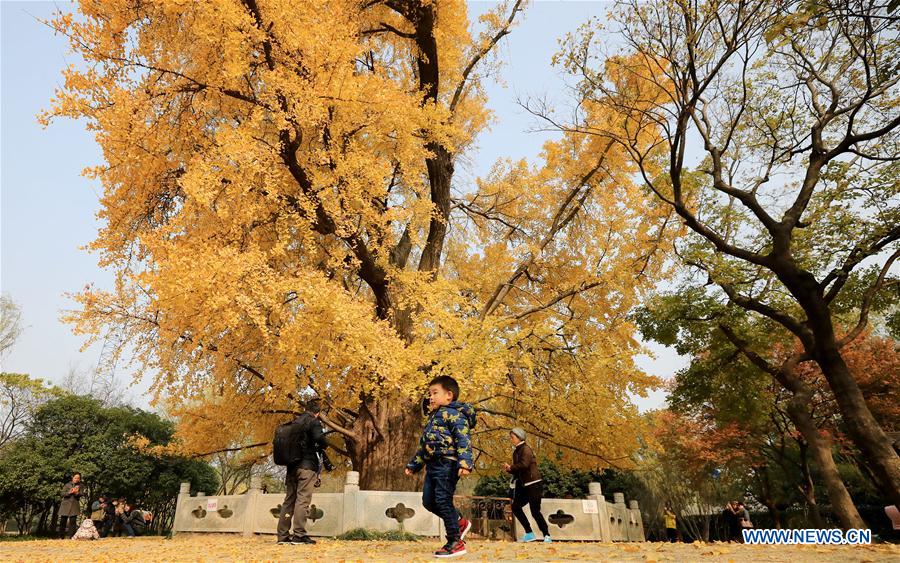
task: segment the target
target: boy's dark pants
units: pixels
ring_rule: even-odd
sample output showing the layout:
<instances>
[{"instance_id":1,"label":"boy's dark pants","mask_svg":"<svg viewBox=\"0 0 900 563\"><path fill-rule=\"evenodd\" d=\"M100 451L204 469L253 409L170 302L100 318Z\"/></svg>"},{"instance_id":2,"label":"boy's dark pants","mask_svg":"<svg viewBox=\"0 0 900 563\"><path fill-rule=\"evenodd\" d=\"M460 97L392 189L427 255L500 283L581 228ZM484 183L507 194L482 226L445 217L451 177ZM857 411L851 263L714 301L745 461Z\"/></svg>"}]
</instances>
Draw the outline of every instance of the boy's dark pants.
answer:
<instances>
[{"instance_id":1,"label":"boy's dark pants","mask_svg":"<svg viewBox=\"0 0 900 563\"><path fill-rule=\"evenodd\" d=\"M453 504L453 498L459 477L458 473L459 467L458 461L444 458L427 461L423 492L423 504L426 509L440 517L443 521L448 542L452 543L459 539L460 535L459 524L459 514Z\"/></svg>"}]
</instances>

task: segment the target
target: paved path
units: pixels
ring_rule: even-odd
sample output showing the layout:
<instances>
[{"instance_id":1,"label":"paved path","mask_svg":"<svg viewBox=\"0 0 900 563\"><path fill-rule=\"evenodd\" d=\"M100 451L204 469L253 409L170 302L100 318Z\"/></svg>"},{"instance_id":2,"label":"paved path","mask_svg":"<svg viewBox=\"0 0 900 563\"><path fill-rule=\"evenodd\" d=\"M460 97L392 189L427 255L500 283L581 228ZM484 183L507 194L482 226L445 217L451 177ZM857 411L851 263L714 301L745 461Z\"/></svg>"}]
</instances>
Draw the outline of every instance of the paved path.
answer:
<instances>
[{"instance_id":1,"label":"paved path","mask_svg":"<svg viewBox=\"0 0 900 563\"><path fill-rule=\"evenodd\" d=\"M160 538L114 538L91 542L78 542L70 540L12 541L0 542L0 561L94 561L98 562L117 561L139 562L152 561L182 561L201 562L224 561L319 561L329 563L343 561L387 561L393 563L408 561L435 561L430 554L440 546L437 541L409 542L354 542L323 540L314 546L279 546L266 536L245 539L237 536L207 535L181 535L170 541ZM621 544L584 543L524 544L474 541L469 543L469 554L453 560L458 561L638 561L646 563L657 561L715 561L756 562L781 561L795 563L808 560L818 563L900 561L900 545L850 546L752 546L721 544L665 544L655 543Z\"/></svg>"}]
</instances>

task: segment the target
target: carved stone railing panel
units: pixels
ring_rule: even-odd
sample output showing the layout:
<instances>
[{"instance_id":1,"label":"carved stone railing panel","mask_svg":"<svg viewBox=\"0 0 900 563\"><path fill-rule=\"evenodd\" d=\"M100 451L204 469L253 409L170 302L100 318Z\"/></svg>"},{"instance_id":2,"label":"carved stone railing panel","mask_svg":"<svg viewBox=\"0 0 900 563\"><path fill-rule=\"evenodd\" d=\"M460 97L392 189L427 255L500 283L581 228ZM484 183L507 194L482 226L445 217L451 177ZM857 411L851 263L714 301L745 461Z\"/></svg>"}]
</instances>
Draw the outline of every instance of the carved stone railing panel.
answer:
<instances>
[{"instance_id":1,"label":"carved stone railing panel","mask_svg":"<svg viewBox=\"0 0 900 563\"><path fill-rule=\"evenodd\" d=\"M307 531L313 536L335 536L354 528L364 528L385 531L401 529L418 535L434 537L444 535L442 521L422 507L421 492L359 491L357 474L349 471L343 493L314 493L307 522ZM638 504L632 500L627 506L623 495L616 493L612 503L606 500L598 483L592 483L587 499L542 499L542 512L547 520L551 536L556 540L644 541L642 520ZM276 534L283 494L262 494L255 479L247 494L209 497L199 494L191 497L188 484L183 484L178 499L173 532L219 532ZM473 522L472 536L500 540L523 536L522 528L512 517L509 499L458 496L455 500L462 514ZM530 512L526 506L525 515L531 520ZM537 526L532 521L532 528L539 533Z\"/></svg>"}]
</instances>

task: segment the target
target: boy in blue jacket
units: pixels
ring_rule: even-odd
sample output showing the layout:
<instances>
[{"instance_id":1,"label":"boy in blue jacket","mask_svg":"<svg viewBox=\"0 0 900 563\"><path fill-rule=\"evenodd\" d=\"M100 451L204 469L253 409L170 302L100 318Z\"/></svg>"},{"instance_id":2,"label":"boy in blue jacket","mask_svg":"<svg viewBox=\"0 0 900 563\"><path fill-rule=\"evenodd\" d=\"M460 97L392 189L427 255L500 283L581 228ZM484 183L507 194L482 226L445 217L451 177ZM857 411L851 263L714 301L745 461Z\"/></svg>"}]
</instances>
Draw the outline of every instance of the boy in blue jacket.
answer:
<instances>
[{"instance_id":1,"label":"boy in blue jacket","mask_svg":"<svg viewBox=\"0 0 900 563\"><path fill-rule=\"evenodd\" d=\"M423 504L425 508L443 519L448 543L434 554L438 557L455 557L466 554L464 539L472 524L460 516L453 503L453 498L459 478L469 475L473 468L473 460L470 431L475 427L476 419L474 408L468 404L458 402L459 386L454 378L447 376L438 376L429 383L428 395L431 412L420 440L418 451L406 467L405 473L411 476L425 467L426 471L423 489Z\"/></svg>"}]
</instances>

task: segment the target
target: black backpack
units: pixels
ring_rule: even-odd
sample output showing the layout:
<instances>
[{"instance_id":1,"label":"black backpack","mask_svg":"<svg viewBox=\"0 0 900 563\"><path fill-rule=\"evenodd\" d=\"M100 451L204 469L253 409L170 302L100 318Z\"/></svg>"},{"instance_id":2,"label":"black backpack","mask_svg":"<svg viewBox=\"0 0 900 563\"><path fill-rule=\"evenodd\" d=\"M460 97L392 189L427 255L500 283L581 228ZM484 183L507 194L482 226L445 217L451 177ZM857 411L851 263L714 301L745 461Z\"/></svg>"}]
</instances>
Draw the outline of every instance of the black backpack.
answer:
<instances>
[{"instance_id":1,"label":"black backpack","mask_svg":"<svg viewBox=\"0 0 900 563\"><path fill-rule=\"evenodd\" d=\"M273 441L273 452L274 464L282 466L290 466L298 464L302 459L306 449L308 432L311 426L310 421L312 417L305 415L277 427L275 433Z\"/></svg>"}]
</instances>

